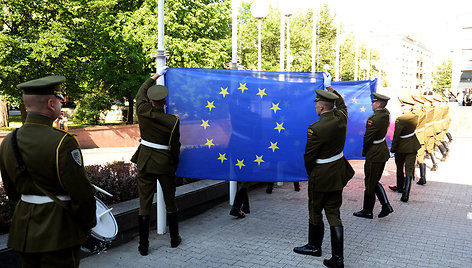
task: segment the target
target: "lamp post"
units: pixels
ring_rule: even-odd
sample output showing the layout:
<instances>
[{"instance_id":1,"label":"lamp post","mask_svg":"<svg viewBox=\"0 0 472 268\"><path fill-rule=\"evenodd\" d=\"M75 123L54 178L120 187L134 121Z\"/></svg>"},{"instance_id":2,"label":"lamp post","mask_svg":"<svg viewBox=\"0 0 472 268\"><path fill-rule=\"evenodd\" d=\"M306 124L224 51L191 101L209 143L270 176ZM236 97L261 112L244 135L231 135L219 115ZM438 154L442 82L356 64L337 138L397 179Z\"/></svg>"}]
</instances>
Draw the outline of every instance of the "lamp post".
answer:
<instances>
[{"instance_id":1,"label":"lamp post","mask_svg":"<svg viewBox=\"0 0 472 268\"><path fill-rule=\"evenodd\" d=\"M261 20L267 16L269 11L268 12L268 7L267 3L263 0L257 0L252 3L250 10L253 17L255 17L258 21L258 69L260 72L261 68Z\"/></svg>"}]
</instances>

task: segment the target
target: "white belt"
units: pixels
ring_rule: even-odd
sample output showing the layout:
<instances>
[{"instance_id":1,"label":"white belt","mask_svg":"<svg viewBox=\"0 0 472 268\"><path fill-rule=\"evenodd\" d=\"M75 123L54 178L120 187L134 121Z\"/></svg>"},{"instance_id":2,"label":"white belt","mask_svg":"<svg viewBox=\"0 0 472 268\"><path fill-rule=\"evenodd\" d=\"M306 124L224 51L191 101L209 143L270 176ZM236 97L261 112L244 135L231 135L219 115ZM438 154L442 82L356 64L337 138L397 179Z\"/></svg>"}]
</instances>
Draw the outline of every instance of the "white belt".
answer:
<instances>
[{"instance_id":1,"label":"white belt","mask_svg":"<svg viewBox=\"0 0 472 268\"><path fill-rule=\"evenodd\" d=\"M47 196L31 195L26 195L22 194L21 196L21 200L28 203L37 204L43 204L47 203L54 202L54 200ZM69 195L59 195L57 196L56 196L59 200L66 201L70 201L71 199Z\"/></svg>"},{"instance_id":2,"label":"white belt","mask_svg":"<svg viewBox=\"0 0 472 268\"><path fill-rule=\"evenodd\" d=\"M141 139L140 138L140 143L145 146L150 147L155 149L170 150L169 147L170 146L158 144Z\"/></svg>"},{"instance_id":3,"label":"white belt","mask_svg":"<svg viewBox=\"0 0 472 268\"><path fill-rule=\"evenodd\" d=\"M414 134L415 136L415 132L405 135L399 136L400 138L405 139L413 136Z\"/></svg>"},{"instance_id":4,"label":"white belt","mask_svg":"<svg viewBox=\"0 0 472 268\"><path fill-rule=\"evenodd\" d=\"M425 126L429 126L433 124L433 122L429 122L431 123L426 123Z\"/></svg>"},{"instance_id":5,"label":"white belt","mask_svg":"<svg viewBox=\"0 0 472 268\"><path fill-rule=\"evenodd\" d=\"M385 139L385 137L379 140L375 140L374 139L373 144L378 144L382 143Z\"/></svg>"},{"instance_id":6,"label":"white belt","mask_svg":"<svg viewBox=\"0 0 472 268\"><path fill-rule=\"evenodd\" d=\"M415 133L416 133L420 132L424 130L424 127L421 128L417 129L416 128Z\"/></svg>"},{"instance_id":7,"label":"white belt","mask_svg":"<svg viewBox=\"0 0 472 268\"><path fill-rule=\"evenodd\" d=\"M342 158L343 156L343 152L342 152L338 154L329 158L323 159L316 159L316 163L319 164L323 164L332 162Z\"/></svg>"}]
</instances>

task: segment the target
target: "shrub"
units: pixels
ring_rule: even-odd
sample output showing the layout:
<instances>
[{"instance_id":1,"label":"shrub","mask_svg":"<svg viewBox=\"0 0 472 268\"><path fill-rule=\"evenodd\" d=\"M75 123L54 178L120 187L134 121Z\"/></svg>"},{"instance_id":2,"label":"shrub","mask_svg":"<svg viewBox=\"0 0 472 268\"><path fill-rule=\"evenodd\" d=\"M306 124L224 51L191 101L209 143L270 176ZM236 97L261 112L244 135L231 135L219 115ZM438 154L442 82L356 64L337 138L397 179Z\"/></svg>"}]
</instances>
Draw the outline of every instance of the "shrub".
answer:
<instances>
[{"instance_id":1,"label":"shrub","mask_svg":"<svg viewBox=\"0 0 472 268\"><path fill-rule=\"evenodd\" d=\"M9 199L3 187L3 183L0 179L0 234L3 234L8 233L11 220L16 204L16 202Z\"/></svg>"},{"instance_id":2,"label":"shrub","mask_svg":"<svg viewBox=\"0 0 472 268\"><path fill-rule=\"evenodd\" d=\"M104 165L91 165L86 167L86 171L91 183L99 187L113 195L113 197L109 196L97 191L97 197L107 205L110 205L133 199L138 197L136 174L137 176L137 169L135 164L120 162L114 162Z\"/></svg>"}]
</instances>

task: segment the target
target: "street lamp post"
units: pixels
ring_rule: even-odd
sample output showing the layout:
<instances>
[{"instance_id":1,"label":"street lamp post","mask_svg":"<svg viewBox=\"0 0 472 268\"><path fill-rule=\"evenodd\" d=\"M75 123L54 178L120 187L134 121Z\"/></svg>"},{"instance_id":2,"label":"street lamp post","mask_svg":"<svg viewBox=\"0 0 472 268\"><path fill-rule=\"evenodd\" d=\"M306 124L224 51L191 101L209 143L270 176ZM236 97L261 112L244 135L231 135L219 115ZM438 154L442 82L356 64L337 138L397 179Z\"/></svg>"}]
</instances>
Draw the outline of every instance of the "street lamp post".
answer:
<instances>
[{"instance_id":1,"label":"street lamp post","mask_svg":"<svg viewBox=\"0 0 472 268\"><path fill-rule=\"evenodd\" d=\"M263 0L255 0L251 6L251 13L258 21L258 69L260 72L261 68L261 20L267 16L269 11L268 12L268 7L267 3Z\"/></svg>"}]
</instances>

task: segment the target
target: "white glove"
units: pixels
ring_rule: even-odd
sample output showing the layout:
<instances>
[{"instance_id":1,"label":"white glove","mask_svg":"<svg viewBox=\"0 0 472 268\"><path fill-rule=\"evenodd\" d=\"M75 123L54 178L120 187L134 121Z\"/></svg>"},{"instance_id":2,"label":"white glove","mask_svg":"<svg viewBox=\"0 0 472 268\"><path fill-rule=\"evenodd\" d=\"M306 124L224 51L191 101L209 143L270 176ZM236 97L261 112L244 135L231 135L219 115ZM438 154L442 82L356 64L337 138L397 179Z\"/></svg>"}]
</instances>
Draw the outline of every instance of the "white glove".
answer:
<instances>
[{"instance_id":1,"label":"white glove","mask_svg":"<svg viewBox=\"0 0 472 268\"><path fill-rule=\"evenodd\" d=\"M160 76L164 75L169 69L169 67L167 66L162 66L164 67L160 67L158 68L156 73Z\"/></svg>"},{"instance_id":2,"label":"white glove","mask_svg":"<svg viewBox=\"0 0 472 268\"><path fill-rule=\"evenodd\" d=\"M330 74L326 72L323 72L324 81L324 85L325 89L332 86L331 85L332 78Z\"/></svg>"}]
</instances>

